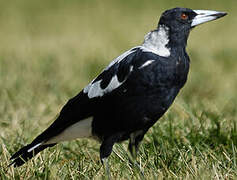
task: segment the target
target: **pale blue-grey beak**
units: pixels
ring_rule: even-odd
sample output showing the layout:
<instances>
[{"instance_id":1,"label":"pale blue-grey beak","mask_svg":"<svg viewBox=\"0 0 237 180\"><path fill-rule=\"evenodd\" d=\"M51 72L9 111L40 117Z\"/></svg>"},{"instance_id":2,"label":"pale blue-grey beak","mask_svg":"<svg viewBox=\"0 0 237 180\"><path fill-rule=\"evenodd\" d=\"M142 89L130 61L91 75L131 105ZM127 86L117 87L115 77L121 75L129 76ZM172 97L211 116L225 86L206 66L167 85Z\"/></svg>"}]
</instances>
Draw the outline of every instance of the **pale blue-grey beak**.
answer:
<instances>
[{"instance_id":1,"label":"pale blue-grey beak","mask_svg":"<svg viewBox=\"0 0 237 180\"><path fill-rule=\"evenodd\" d=\"M192 21L191 26L192 27L194 27L200 24L202 24L206 22L212 21L219 18L223 17L224 16L228 14L224 12L213 11L211 10L192 10L197 14Z\"/></svg>"}]
</instances>

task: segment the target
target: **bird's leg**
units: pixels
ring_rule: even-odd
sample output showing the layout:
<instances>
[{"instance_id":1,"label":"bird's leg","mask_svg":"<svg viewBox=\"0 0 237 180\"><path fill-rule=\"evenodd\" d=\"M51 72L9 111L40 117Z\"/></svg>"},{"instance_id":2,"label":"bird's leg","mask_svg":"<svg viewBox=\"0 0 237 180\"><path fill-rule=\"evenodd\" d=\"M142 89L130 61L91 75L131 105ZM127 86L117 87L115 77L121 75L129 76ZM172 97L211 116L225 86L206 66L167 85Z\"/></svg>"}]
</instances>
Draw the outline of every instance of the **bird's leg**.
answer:
<instances>
[{"instance_id":1,"label":"bird's leg","mask_svg":"<svg viewBox=\"0 0 237 180\"><path fill-rule=\"evenodd\" d=\"M143 139L144 135L136 137L135 136L133 132L130 136L130 139L128 148L130 152L129 161L130 159L130 161L133 165L134 166L138 169L139 169L140 174L142 179L144 178L144 173L140 166L137 162L137 154L139 145L141 140Z\"/></svg>"},{"instance_id":2,"label":"bird's leg","mask_svg":"<svg viewBox=\"0 0 237 180\"><path fill-rule=\"evenodd\" d=\"M106 173L107 180L110 180L111 179L110 174L110 170L108 160L108 158L104 158L103 160L102 158L102 162Z\"/></svg>"},{"instance_id":3,"label":"bird's leg","mask_svg":"<svg viewBox=\"0 0 237 180\"><path fill-rule=\"evenodd\" d=\"M111 179L110 170L108 162L108 158L112 151L113 146L116 141L118 137L115 135L113 136L111 136L107 138L104 138L104 139L100 147L100 157L101 161L104 166L106 174L107 179L109 180Z\"/></svg>"},{"instance_id":4,"label":"bird's leg","mask_svg":"<svg viewBox=\"0 0 237 180\"><path fill-rule=\"evenodd\" d=\"M131 159L132 161L136 161L137 153L137 148L135 144L135 136L133 132L130 136L129 147L128 147L131 154Z\"/></svg>"}]
</instances>

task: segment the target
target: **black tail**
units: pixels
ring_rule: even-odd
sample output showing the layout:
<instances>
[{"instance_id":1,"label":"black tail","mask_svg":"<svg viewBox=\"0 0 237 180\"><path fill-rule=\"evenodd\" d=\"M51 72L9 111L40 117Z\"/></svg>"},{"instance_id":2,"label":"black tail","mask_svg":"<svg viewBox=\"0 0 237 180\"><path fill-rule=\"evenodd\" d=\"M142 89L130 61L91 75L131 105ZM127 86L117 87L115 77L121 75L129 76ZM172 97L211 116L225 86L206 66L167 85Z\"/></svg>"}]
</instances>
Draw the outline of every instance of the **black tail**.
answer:
<instances>
[{"instance_id":1,"label":"black tail","mask_svg":"<svg viewBox=\"0 0 237 180\"><path fill-rule=\"evenodd\" d=\"M11 157L12 163L9 165L14 165L14 167L17 167L22 165L27 161L37 154L41 151L48 147L51 147L57 144L55 143L49 144L45 144L42 142L47 142L51 138L59 134L67 128L80 120L84 119L91 116L92 114L91 107L91 103L89 98L81 91L78 95L68 101L66 105L63 108L56 120L42 133L37 137L34 139L32 143L22 148Z\"/></svg>"},{"instance_id":2,"label":"black tail","mask_svg":"<svg viewBox=\"0 0 237 180\"><path fill-rule=\"evenodd\" d=\"M52 144L49 144L41 145L33 149L32 151L28 152L32 147L34 147L35 144L32 143L30 144L29 145L25 146L18 151L15 154L14 153L10 159L11 160L13 160L9 166L12 165L14 165L14 167L18 167L22 165L29 160L34 156L40 152L41 151L48 147L51 147L57 144L56 143Z\"/></svg>"}]
</instances>

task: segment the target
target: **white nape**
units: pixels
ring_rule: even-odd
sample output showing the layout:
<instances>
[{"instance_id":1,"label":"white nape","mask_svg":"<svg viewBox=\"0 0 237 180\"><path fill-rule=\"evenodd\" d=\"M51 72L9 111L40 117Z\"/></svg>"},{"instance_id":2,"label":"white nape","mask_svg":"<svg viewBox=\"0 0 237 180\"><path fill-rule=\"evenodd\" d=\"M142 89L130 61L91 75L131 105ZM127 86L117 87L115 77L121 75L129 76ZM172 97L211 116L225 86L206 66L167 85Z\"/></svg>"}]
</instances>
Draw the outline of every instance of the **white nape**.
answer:
<instances>
[{"instance_id":1,"label":"white nape","mask_svg":"<svg viewBox=\"0 0 237 180\"><path fill-rule=\"evenodd\" d=\"M144 44L143 42L142 48L144 52L151 52L163 57L169 57L170 55L170 50L167 46L167 45L169 41L169 36L168 34L169 28L163 25L160 25L157 30L149 32L145 37Z\"/></svg>"}]
</instances>

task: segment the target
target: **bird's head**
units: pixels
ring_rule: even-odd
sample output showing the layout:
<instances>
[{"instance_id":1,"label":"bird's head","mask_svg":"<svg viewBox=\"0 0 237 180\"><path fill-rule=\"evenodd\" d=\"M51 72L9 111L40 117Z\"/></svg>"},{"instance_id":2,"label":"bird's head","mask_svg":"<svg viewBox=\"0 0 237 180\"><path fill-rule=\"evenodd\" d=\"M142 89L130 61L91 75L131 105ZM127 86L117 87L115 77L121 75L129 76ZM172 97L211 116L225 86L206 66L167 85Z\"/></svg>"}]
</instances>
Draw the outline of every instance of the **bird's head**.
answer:
<instances>
[{"instance_id":1,"label":"bird's head","mask_svg":"<svg viewBox=\"0 0 237 180\"><path fill-rule=\"evenodd\" d=\"M174 36L171 38L175 41L182 41L186 42L189 34L190 30L200 24L211 21L217 19L226 15L228 13L215 11L205 10L194 10L186 8L174 8L164 12L161 17L158 24L158 28L162 26L164 27L165 26L168 31L169 29L169 34Z\"/></svg>"}]
</instances>

